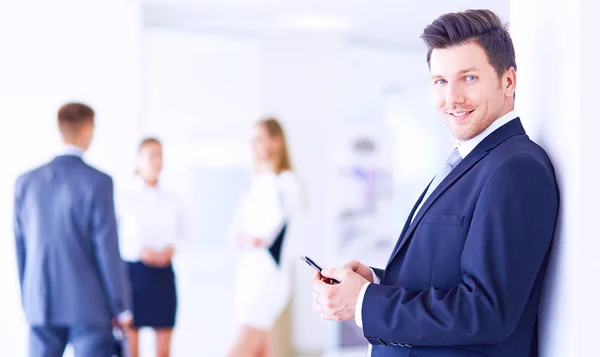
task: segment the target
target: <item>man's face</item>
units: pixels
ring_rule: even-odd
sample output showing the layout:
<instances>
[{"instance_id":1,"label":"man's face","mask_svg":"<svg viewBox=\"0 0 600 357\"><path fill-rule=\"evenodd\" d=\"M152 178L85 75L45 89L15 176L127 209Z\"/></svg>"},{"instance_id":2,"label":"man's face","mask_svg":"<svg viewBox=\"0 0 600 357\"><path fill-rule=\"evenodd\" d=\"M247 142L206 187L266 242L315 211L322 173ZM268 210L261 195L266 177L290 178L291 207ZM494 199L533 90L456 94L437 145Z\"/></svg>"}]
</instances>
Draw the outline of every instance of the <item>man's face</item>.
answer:
<instances>
[{"instance_id":1,"label":"man's face","mask_svg":"<svg viewBox=\"0 0 600 357\"><path fill-rule=\"evenodd\" d=\"M138 156L138 169L141 177L149 181L158 180L163 167L163 159L162 144L158 143L146 143L141 149Z\"/></svg>"},{"instance_id":2,"label":"man's face","mask_svg":"<svg viewBox=\"0 0 600 357\"><path fill-rule=\"evenodd\" d=\"M488 57L482 47L475 42L469 42L464 44L444 49L433 49L430 60L430 69L436 107L442 115L454 137L461 142L471 139L486 129L492 122L513 109L514 103L513 96L516 86L516 74L513 68L508 69L500 79L495 70L489 62Z\"/></svg>"}]
</instances>

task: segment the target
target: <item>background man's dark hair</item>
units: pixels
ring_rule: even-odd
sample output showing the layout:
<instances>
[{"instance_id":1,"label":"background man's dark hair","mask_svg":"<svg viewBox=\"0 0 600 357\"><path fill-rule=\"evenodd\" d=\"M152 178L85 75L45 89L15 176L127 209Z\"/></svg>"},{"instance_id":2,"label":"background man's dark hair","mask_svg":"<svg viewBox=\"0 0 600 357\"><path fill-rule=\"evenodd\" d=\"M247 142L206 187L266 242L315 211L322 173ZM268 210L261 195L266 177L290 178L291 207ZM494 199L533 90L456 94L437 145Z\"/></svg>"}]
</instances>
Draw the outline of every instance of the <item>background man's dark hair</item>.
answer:
<instances>
[{"instance_id":1,"label":"background man's dark hair","mask_svg":"<svg viewBox=\"0 0 600 357\"><path fill-rule=\"evenodd\" d=\"M506 26L496 14L489 10L467 10L459 13L449 13L441 16L425 28L421 37L428 47L427 62L429 66L433 49L443 49L463 44L472 41L480 45L486 53L490 63L500 78L510 67L517 69L516 64L514 47Z\"/></svg>"},{"instance_id":2,"label":"background man's dark hair","mask_svg":"<svg viewBox=\"0 0 600 357\"><path fill-rule=\"evenodd\" d=\"M81 103L67 103L60 108L58 112L58 123L60 132L65 136L69 136L76 135L84 124L94 120L95 112L88 106Z\"/></svg>"}]
</instances>

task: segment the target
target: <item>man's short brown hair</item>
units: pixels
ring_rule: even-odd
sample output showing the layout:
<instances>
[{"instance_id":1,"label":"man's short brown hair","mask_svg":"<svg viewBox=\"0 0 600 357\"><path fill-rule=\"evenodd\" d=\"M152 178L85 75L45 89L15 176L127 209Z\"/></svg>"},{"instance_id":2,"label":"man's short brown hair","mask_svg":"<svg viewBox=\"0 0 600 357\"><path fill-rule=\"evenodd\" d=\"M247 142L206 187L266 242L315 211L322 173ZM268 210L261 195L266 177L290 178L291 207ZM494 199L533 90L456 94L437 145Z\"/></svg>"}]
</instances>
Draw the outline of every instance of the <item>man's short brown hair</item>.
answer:
<instances>
[{"instance_id":1,"label":"man's short brown hair","mask_svg":"<svg viewBox=\"0 0 600 357\"><path fill-rule=\"evenodd\" d=\"M76 135L84 124L91 122L93 122L95 114L92 108L82 103L67 103L60 108L58 112L58 123L60 132L64 136L69 136Z\"/></svg>"},{"instance_id":2,"label":"man's short brown hair","mask_svg":"<svg viewBox=\"0 0 600 357\"><path fill-rule=\"evenodd\" d=\"M425 28L421 37L428 47L427 62L430 66L431 54L434 49L443 49L464 44L473 41L482 47L486 53L490 63L500 78L510 67L517 69L513 43L506 26L495 13L489 10L467 10L463 12L444 14Z\"/></svg>"}]
</instances>

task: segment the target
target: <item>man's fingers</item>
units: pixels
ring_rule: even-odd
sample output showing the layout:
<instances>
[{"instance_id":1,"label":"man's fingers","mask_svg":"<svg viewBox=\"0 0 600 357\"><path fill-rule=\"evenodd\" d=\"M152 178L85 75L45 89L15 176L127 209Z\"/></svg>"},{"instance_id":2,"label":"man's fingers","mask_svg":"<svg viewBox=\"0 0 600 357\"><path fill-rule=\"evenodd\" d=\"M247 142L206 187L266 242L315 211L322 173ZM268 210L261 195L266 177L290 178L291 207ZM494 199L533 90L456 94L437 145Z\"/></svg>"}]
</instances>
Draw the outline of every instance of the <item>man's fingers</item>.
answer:
<instances>
[{"instance_id":1,"label":"man's fingers","mask_svg":"<svg viewBox=\"0 0 600 357\"><path fill-rule=\"evenodd\" d=\"M335 286L329 284L321 280L319 280L315 279L314 281L313 279L313 290L318 293L326 297L330 296L331 292L331 289L335 287Z\"/></svg>"},{"instance_id":2,"label":"man's fingers","mask_svg":"<svg viewBox=\"0 0 600 357\"><path fill-rule=\"evenodd\" d=\"M313 304L313 308L320 313L324 313L325 314L329 313L329 310L321 304L317 302L314 302Z\"/></svg>"},{"instance_id":3,"label":"man's fingers","mask_svg":"<svg viewBox=\"0 0 600 357\"><path fill-rule=\"evenodd\" d=\"M316 290L313 290L313 301L326 308L329 310L337 310L339 307L340 298L336 289L329 289L324 292L320 292ZM324 285L327 287L331 287L331 285Z\"/></svg>"},{"instance_id":4,"label":"man's fingers","mask_svg":"<svg viewBox=\"0 0 600 357\"><path fill-rule=\"evenodd\" d=\"M343 268L348 269L353 271L357 271L360 266L360 263L356 260L352 260L344 265Z\"/></svg>"},{"instance_id":5,"label":"man's fingers","mask_svg":"<svg viewBox=\"0 0 600 357\"><path fill-rule=\"evenodd\" d=\"M321 275L327 278L331 278L337 280L337 281L342 282L347 275L349 270L350 269L346 269L342 268L343 269L335 268L327 268L329 269L324 269L321 273Z\"/></svg>"},{"instance_id":6,"label":"man's fingers","mask_svg":"<svg viewBox=\"0 0 600 357\"><path fill-rule=\"evenodd\" d=\"M330 313L321 313L320 315L322 320L337 321L341 320L340 319L334 315Z\"/></svg>"}]
</instances>

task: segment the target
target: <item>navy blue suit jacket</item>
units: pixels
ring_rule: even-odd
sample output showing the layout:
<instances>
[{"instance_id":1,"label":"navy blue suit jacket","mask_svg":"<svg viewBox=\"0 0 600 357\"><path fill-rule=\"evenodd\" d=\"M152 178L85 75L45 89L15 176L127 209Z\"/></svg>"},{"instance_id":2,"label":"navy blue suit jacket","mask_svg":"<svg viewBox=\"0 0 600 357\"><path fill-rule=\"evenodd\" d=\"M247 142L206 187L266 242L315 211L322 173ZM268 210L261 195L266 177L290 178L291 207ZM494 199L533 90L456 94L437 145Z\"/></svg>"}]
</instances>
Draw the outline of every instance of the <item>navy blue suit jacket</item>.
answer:
<instances>
[{"instance_id":1,"label":"navy blue suit jacket","mask_svg":"<svg viewBox=\"0 0 600 357\"><path fill-rule=\"evenodd\" d=\"M16 241L17 258L23 305L28 322L33 325L70 326L76 325L93 326L110 326L111 319L126 310L131 310L131 296L125 264L120 258L114 208L112 179L107 175L87 165L78 156L58 156L48 164L25 174L17 179L15 192L14 230Z\"/></svg>"},{"instance_id":2,"label":"navy blue suit jacket","mask_svg":"<svg viewBox=\"0 0 600 357\"><path fill-rule=\"evenodd\" d=\"M374 345L372 357L418 356L423 357L524 357L537 356L537 324L539 300L558 214L559 194L553 168L544 150L529 139L518 118L502 126L487 137L449 174L427 199L411 224L411 219L424 195L419 199L402 232L385 270L376 270L382 284L369 284L363 302L362 315L364 336Z\"/></svg>"}]
</instances>

